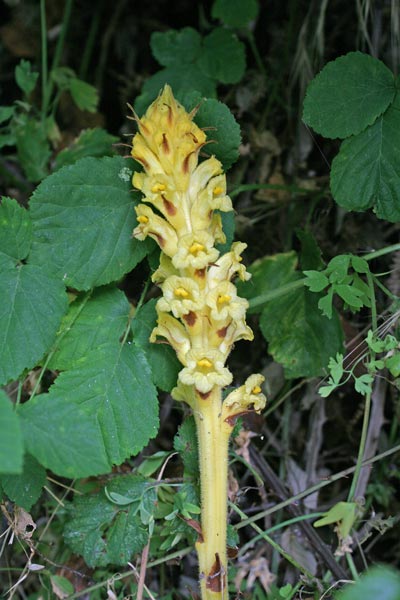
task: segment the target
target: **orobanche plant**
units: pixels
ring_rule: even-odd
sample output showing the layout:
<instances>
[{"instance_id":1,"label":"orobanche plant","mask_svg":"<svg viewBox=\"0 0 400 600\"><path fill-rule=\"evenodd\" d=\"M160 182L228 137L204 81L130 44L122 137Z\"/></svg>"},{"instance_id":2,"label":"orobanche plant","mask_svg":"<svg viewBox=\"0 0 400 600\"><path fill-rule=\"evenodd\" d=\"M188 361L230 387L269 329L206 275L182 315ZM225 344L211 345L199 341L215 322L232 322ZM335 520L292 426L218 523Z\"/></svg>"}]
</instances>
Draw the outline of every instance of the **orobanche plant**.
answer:
<instances>
[{"instance_id":1,"label":"orobanche plant","mask_svg":"<svg viewBox=\"0 0 400 600\"><path fill-rule=\"evenodd\" d=\"M233 279L237 276L243 280L250 278L240 258L246 244L235 242L227 253L221 255L215 245L225 242L219 211L232 211L231 199L226 195L226 179L220 162L213 156L199 163L199 152L206 143L206 134L193 121L195 110L189 113L174 99L170 86L166 86L141 119L137 118L139 130L133 139L132 157L144 167L144 172L134 172L133 185L143 193L143 202L136 207L138 225L134 231L135 237L142 240L149 236L156 240L161 249L160 265L151 278L161 287L162 296L157 303L158 323L151 335L151 341L156 342L158 338L165 338L174 349L183 367L179 373L177 386L171 391L174 399L186 402L193 410L198 434L201 489L201 531L196 545L199 561L202 599L227 599L227 486L228 442L237 417L251 410L260 411L266 403L261 387L263 375L251 375L243 385L232 391L223 400L223 389L231 384L233 376L225 364L234 343L240 339L251 340L253 335L245 320L248 301L239 297Z\"/></svg>"}]
</instances>

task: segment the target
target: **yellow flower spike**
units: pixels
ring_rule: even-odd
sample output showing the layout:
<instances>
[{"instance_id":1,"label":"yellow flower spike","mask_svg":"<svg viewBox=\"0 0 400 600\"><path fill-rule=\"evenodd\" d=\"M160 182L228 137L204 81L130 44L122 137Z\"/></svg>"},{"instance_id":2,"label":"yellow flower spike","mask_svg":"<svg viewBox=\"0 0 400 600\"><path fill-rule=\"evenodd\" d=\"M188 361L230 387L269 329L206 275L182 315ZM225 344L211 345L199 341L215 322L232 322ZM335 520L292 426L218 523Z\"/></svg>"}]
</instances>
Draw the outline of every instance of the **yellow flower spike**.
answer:
<instances>
[{"instance_id":1,"label":"yellow flower spike","mask_svg":"<svg viewBox=\"0 0 400 600\"><path fill-rule=\"evenodd\" d=\"M160 336L166 339L174 349L178 357L179 361L183 364L187 364L186 358L191 346L189 337L183 325L176 319L167 313L159 312L158 321L158 325L153 330L149 339L152 342L156 342L159 335Z\"/></svg>"},{"instance_id":2,"label":"yellow flower spike","mask_svg":"<svg viewBox=\"0 0 400 600\"><path fill-rule=\"evenodd\" d=\"M179 239L177 252L172 258L173 265L178 269L185 269L189 268L198 269L202 269L206 267L217 259L219 255L218 251L214 246L214 238L208 231L200 231L195 234L192 233L185 235Z\"/></svg>"},{"instance_id":3,"label":"yellow flower spike","mask_svg":"<svg viewBox=\"0 0 400 600\"><path fill-rule=\"evenodd\" d=\"M212 390L214 386L224 387L232 382L232 375L228 369L224 366L225 358L223 354L216 350L210 350L206 351L199 349L189 351L186 357L186 362L187 366L179 373L179 380L186 385L193 385L197 390L203 394L207 394Z\"/></svg>"},{"instance_id":4,"label":"yellow flower spike","mask_svg":"<svg viewBox=\"0 0 400 600\"><path fill-rule=\"evenodd\" d=\"M228 442L236 417L244 412L262 410L266 400L262 390L262 375L253 375L222 402L222 389L232 383L232 375L225 363L236 340L253 340L253 333L245 320L248 301L238 296L233 280L237 276L244 281L251 277L242 263L242 253L247 245L240 242L233 243L229 252L221 256L215 245L226 242L220 212L232 211L232 203L226 192L226 178L220 161L213 156L199 163L199 151L206 142L206 135L194 122L195 110L189 114L175 99L169 86L165 86L159 96L150 106L143 117L137 120L140 131L133 137L132 154L143 166L145 172L133 174L133 185L143 193L143 203L136 207L138 225L133 234L140 240L152 236L161 248L160 265L152 275L152 281L160 285L163 294L157 301L158 322L149 339L155 343L161 337L174 348L183 367L178 376L177 386L171 392L173 398L187 403L192 409L198 433L201 488L201 538L196 544L199 559L200 581L202 600L228 600L227 559L226 553Z\"/></svg>"},{"instance_id":5,"label":"yellow flower spike","mask_svg":"<svg viewBox=\"0 0 400 600\"><path fill-rule=\"evenodd\" d=\"M159 311L171 312L175 317L179 318L193 311L197 311L203 306L203 302L198 284L192 278L175 276L169 276L162 285L163 297L158 300L157 307Z\"/></svg>"},{"instance_id":6,"label":"yellow flower spike","mask_svg":"<svg viewBox=\"0 0 400 600\"><path fill-rule=\"evenodd\" d=\"M265 406L266 402L266 398L262 391L261 385L265 378L259 374L254 374L249 377L243 385L232 392L224 399L222 410L222 416L225 422L233 427L236 418L241 415L252 410L259 413Z\"/></svg>"},{"instance_id":7,"label":"yellow flower spike","mask_svg":"<svg viewBox=\"0 0 400 600\"><path fill-rule=\"evenodd\" d=\"M228 281L220 283L207 294L206 303L211 309L211 318L216 321L223 321L229 319L237 321L244 319L246 311L248 307L248 301L238 296L234 284Z\"/></svg>"},{"instance_id":8,"label":"yellow flower spike","mask_svg":"<svg viewBox=\"0 0 400 600\"><path fill-rule=\"evenodd\" d=\"M174 256L178 249L178 239L175 230L165 220L154 213L151 208L143 204L139 204L135 209L137 216L138 226L134 229L133 234L138 240L143 240L148 236L152 237L159 245L168 256Z\"/></svg>"}]
</instances>

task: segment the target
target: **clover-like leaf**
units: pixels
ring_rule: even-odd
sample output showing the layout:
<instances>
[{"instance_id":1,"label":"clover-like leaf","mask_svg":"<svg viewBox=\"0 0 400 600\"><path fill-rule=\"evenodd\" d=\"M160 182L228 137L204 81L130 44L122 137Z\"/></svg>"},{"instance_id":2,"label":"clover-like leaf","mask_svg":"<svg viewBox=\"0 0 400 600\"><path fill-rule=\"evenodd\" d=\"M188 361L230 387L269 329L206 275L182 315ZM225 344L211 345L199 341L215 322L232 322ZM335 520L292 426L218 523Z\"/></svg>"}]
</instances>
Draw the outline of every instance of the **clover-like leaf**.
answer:
<instances>
[{"instance_id":1,"label":"clover-like leaf","mask_svg":"<svg viewBox=\"0 0 400 600\"><path fill-rule=\"evenodd\" d=\"M216 0L213 4L211 13L213 18L222 20L221 21L225 24L231 27L240 28L246 27L249 23L257 18L259 8L257 0L246 0L244 3L243 0Z\"/></svg>"},{"instance_id":2,"label":"clover-like leaf","mask_svg":"<svg viewBox=\"0 0 400 600\"><path fill-rule=\"evenodd\" d=\"M222 83L228 84L237 83L240 81L244 74L246 66L245 48L243 44L232 31L224 28L216 28L204 39L202 51L199 60L199 64L203 72L208 76Z\"/></svg>"},{"instance_id":3,"label":"clover-like leaf","mask_svg":"<svg viewBox=\"0 0 400 600\"><path fill-rule=\"evenodd\" d=\"M175 30L171 29L164 32L154 32L151 36L150 44L153 55L161 65L167 67L173 65L179 65L183 63L192 63L199 57L201 50L201 35L193 28L187 26L180 30Z\"/></svg>"}]
</instances>

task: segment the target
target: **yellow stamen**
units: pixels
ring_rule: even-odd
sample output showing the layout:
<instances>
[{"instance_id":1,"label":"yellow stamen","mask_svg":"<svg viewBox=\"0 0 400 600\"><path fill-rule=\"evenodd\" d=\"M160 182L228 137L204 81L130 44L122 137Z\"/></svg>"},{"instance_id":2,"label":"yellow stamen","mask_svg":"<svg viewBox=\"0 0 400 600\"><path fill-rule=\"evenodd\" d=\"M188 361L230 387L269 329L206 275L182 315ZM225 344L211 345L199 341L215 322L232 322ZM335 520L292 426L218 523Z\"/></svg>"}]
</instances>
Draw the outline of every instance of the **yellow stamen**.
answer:
<instances>
[{"instance_id":1,"label":"yellow stamen","mask_svg":"<svg viewBox=\"0 0 400 600\"><path fill-rule=\"evenodd\" d=\"M147 216L143 215L139 215L137 218L137 221L140 223L145 224L149 222L149 218Z\"/></svg>"},{"instance_id":2,"label":"yellow stamen","mask_svg":"<svg viewBox=\"0 0 400 600\"><path fill-rule=\"evenodd\" d=\"M262 390L260 386L256 385L252 390L252 392L251 393L255 395L260 394Z\"/></svg>"},{"instance_id":3,"label":"yellow stamen","mask_svg":"<svg viewBox=\"0 0 400 600\"><path fill-rule=\"evenodd\" d=\"M190 246L189 251L191 254L196 255L198 252L206 250L205 249L205 248L201 243L195 242Z\"/></svg>"},{"instance_id":4,"label":"yellow stamen","mask_svg":"<svg viewBox=\"0 0 400 600\"><path fill-rule=\"evenodd\" d=\"M231 299L231 296L227 294L222 294L218 296L217 303L220 304L229 303Z\"/></svg>"},{"instance_id":5,"label":"yellow stamen","mask_svg":"<svg viewBox=\"0 0 400 600\"><path fill-rule=\"evenodd\" d=\"M190 295L188 291L182 287L179 287L174 290L174 294L176 297L185 299L189 297Z\"/></svg>"},{"instance_id":6,"label":"yellow stamen","mask_svg":"<svg viewBox=\"0 0 400 600\"><path fill-rule=\"evenodd\" d=\"M200 368L204 368L209 369L213 367L213 364L206 358L204 358L197 361L197 366Z\"/></svg>"},{"instance_id":7,"label":"yellow stamen","mask_svg":"<svg viewBox=\"0 0 400 600\"><path fill-rule=\"evenodd\" d=\"M216 186L213 191L213 195L219 195L223 192L223 188L220 186Z\"/></svg>"},{"instance_id":8,"label":"yellow stamen","mask_svg":"<svg viewBox=\"0 0 400 600\"><path fill-rule=\"evenodd\" d=\"M151 192L156 193L160 192L165 191L166 187L165 184L160 183L156 183L151 189Z\"/></svg>"}]
</instances>

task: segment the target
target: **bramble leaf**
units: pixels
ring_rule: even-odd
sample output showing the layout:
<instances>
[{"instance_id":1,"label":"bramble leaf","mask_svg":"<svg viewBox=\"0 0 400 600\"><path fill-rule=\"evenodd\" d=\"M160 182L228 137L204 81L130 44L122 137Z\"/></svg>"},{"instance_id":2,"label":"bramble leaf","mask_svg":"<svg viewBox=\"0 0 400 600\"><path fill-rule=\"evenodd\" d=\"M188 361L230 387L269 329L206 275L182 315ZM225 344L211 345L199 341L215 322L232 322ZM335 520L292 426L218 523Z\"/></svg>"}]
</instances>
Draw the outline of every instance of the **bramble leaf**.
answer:
<instances>
[{"instance_id":1,"label":"bramble leaf","mask_svg":"<svg viewBox=\"0 0 400 600\"><path fill-rule=\"evenodd\" d=\"M116 343L108 343L97 348L81 359L74 368L60 374L48 395L52 401L61 400L66 404L71 404L83 411L86 415L94 418L99 428L96 434L106 453L108 464L120 464L128 457L138 453L157 432L158 422L158 406L156 390L151 380L151 373L146 357L141 349L133 345L122 346ZM57 436L54 436L54 443L57 443ZM79 473L79 464L75 467ZM65 427L70 425L65 422Z\"/></svg>"},{"instance_id":2,"label":"bramble leaf","mask_svg":"<svg viewBox=\"0 0 400 600\"><path fill-rule=\"evenodd\" d=\"M392 106L370 127L342 143L339 153L333 160L330 178L332 193L336 202L348 210L363 211L372 207L378 217L393 222L400 221L400 174L398 168L400 157L400 139L398 133L400 129L400 93L398 92Z\"/></svg>"},{"instance_id":3,"label":"bramble leaf","mask_svg":"<svg viewBox=\"0 0 400 600\"><path fill-rule=\"evenodd\" d=\"M221 27L213 30L209 35L204 38L202 51L198 63L204 74L222 83L227 84L238 83L244 75L246 64L245 49L244 45L233 32Z\"/></svg>"},{"instance_id":4,"label":"bramble leaf","mask_svg":"<svg viewBox=\"0 0 400 600\"><path fill-rule=\"evenodd\" d=\"M19 419L10 400L3 390L0 390L0 473L21 473L23 466L23 442Z\"/></svg>"},{"instance_id":5,"label":"bramble leaf","mask_svg":"<svg viewBox=\"0 0 400 600\"><path fill-rule=\"evenodd\" d=\"M219 19L228 26L238 28L242 28L246 26L257 18L259 8L257 0L246 0L246 3L241 0L215 0L214 5L213 3L211 14L214 19Z\"/></svg>"},{"instance_id":6,"label":"bramble leaf","mask_svg":"<svg viewBox=\"0 0 400 600\"><path fill-rule=\"evenodd\" d=\"M343 138L359 134L369 126L373 124L379 116L383 114L393 100L396 91L393 73L380 61L373 57L359 52L351 52L328 63L309 85L304 102L303 121L317 132L328 138Z\"/></svg>"},{"instance_id":7,"label":"bramble leaf","mask_svg":"<svg viewBox=\"0 0 400 600\"><path fill-rule=\"evenodd\" d=\"M49 369L65 370L75 366L78 361L86 356L90 351L110 342L118 342L128 324L130 305L124 293L112 285L98 288L91 295L85 294L75 299L70 306L69 310L63 319L55 342L56 350L48 365Z\"/></svg>"},{"instance_id":8,"label":"bramble leaf","mask_svg":"<svg viewBox=\"0 0 400 600\"><path fill-rule=\"evenodd\" d=\"M146 509L155 508L156 492L154 488L149 488L148 480L136 475L126 475L113 478L107 485L107 492L134 499L131 503L119 506L108 499L104 491L89 496L77 496L70 508L70 517L64 529L64 539L74 552L83 556L86 562L90 567L105 566L109 564L124 565L131 559L133 554L141 551L148 540L148 533L140 518L139 511L141 502L147 495Z\"/></svg>"},{"instance_id":9,"label":"bramble leaf","mask_svg":"<svg viewBox=\"0 0 400 600\"><path fill-rule=\"evenodd\" d=\"M102 433L95 414L88 414L73 401L74 395L70 389L70 397L66 398L52 393L38 395L22 405L19 409L25 444L28 450L45 468L49 468L58 475L71 478L92 476L111 471L111 466L106 455Z\"/></svg>"},{"instance_id":10,"label":"bramble leaf","mask_svg":"<svg viewBox=\"0 0 400 600\"><path fill-rule=\"evenodd\" d=\"M30 207L34 234L30 259L31 264L46 264L48 269L68 285L79 290L85 290L117 280L134 267L147 253L150 244L132 239L132 231L136 224L134 205L140 195L132 193L131 179L133 163L120 157L105 157L100 159L94 158L85 158L70 166L66 166L50 176L38 186L31 199Z\"/></svg>"},{"instance_id":11,"label":"bramble leaf","mask_svg":"<svg viewBox=\"0 0 400 600\"><path fill-rule=\"evenodd\" d=\"M29 212L19 205L16 200L6 197L2 197L0 207L0 271L4 268L12 268L17 262L26 258L30 249L32 238L32 226Z\"/></svg>"},{"instance_id":12,"label":"bramble leaf","mask_svg":"<svg viewBox=\"0 0 400 600\"><path fill-rule=\"evenodd\" d=\"M67 298L63 284L58 280L44 273L42 268L31 265L23 265L3 271L0 280L0 297L9 299L0 305L0 383L4 384L20 375L24 369L29 369L35 366L48 350L53 342L62 317L67 307Z\"/></svg>"},{"instance_id":13,"label":"bramble leaf","mask_svg":"<svg viewBox=\"0 0 400 600\"><path fill-rule=\"evenodd\" d=\"M178 95L179 99L187 110L190 111L194 108L199 105L199 109L193 119L200 128L210 128L207 132L207 140L214 140L203 147L203 153L209 156L214 155L222 162L224 170L228 170L231 166L239 158L239 146L241 142L241 136L240 127L228 107L224 104L212 98L202 98L198 92L192 92Z\"/></svg>"},{"instance_id":14,"label":"bramble leaf","mask_svg":"<svg viewBox=\"0 0 400 600\"><path fill-rule=\"evenodd\" d=\"M29 511L41 495L42 489L46 481L46 474L45 470L37 461L34 457L29 454L25 454L23 464L23 470L21 474L2 476L1 481L3 488L8 497L19 506Z\"/></svg>"}]
</instances>

